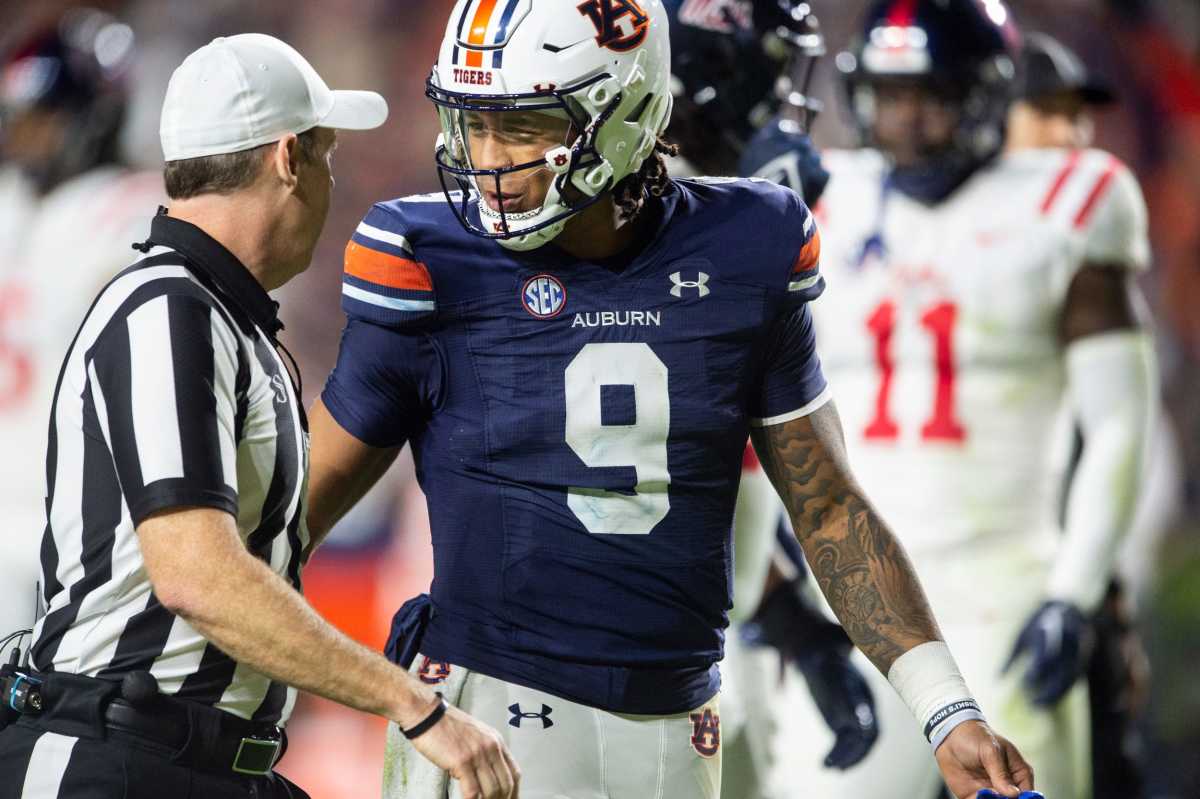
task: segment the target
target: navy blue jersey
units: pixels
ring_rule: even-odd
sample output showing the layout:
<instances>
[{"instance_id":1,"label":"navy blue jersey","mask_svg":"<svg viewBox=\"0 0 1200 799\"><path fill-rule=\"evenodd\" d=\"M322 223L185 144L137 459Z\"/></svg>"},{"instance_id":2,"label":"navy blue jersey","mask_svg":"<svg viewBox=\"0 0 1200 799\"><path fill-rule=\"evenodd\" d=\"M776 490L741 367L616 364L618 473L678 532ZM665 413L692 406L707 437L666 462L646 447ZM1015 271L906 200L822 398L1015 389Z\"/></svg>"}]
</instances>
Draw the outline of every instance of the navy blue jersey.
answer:
<instances>
[{"instance_id":1,"label":"navy blue jersey","mask_svg":"<svg viewBox=\"0 0 1200 799\"><path fill-rule=\"evenodd\" d=\"M759 180L680 180L663 199L662 220L653 241L621 272L570 257L552 245L520 254L464 232L440 194L374 205L348 244L342 302L349 319L323 401L339 424L369 446L390 447L409 441L429 507L435 563L432 618L421 647L423 654L603 709L633 713L674 713L699 706L716 692L727 610L731 605L731 525L743 452L750 425L783 421L811 411L829 396L817 357L807 302L824 288L817 268L819 241L811 215L794 192Z\"/></svg>"}]
</instances>

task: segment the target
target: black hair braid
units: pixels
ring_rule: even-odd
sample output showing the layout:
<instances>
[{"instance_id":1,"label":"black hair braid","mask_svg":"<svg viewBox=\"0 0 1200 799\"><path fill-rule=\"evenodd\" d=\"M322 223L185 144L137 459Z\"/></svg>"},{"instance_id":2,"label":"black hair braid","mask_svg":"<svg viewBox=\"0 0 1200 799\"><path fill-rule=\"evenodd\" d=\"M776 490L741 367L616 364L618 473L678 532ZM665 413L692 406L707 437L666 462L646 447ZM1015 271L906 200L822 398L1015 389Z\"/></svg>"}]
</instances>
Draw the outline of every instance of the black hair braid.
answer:
<instances>
[{"instance_id":1,"label":"black hair braid","mask_svg":"<svg viewBox=\"0 0 1200 799\"><path fill-rule=\"evenodd\" d=\"M665 157L676 157L680 147L659 136L650 156L645 159L637 171L625 178L617 184L613 191L614 201L623 220L633 220L642 209L647 196L661 197L669 190L670 178Z\"/></svg>"}]
</instances>

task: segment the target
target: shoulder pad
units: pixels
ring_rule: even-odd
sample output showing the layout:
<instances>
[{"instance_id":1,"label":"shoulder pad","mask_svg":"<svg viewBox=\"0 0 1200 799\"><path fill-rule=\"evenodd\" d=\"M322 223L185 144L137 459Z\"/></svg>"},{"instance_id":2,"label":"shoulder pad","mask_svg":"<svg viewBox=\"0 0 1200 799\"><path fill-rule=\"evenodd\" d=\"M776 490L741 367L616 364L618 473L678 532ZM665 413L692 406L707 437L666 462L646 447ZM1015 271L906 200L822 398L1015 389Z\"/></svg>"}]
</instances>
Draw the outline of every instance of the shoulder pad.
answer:
<instances>
[{"instance_id":1,"label":"shoulder pad","mask_svg":"<svg viewBox=\"0 0 1200 799\"><path fill-rule=\"evenodd\" d=\"M1138 269L1148 264L1149 252L1145 202L1136 179L1128 168L1118 157L1100 150L1063 151L1043 198L1040 210L1046 216L1084 238L1084 257L1090 261L1104 262Z\"/></svg>"},{"instance_id":2,"label":"shoulder pad","mask_svg":"<svg viewBox=\"0 0 1200 799\"><path fill-rule=\"evenodd\" d=\"M815 299L824 290L824 282L819 273L820 239L813 216L798 194L791 189L760 178L743 179L701 178L680 181L695 198L702 227L710 232L724 226L729 229L730 243L741 255L734 267L744 279L766 287L777 298L782 291L784 305L794 305ZM716 218L707 218L706 212L713 212Z\"/></svg>"}]
</instances>

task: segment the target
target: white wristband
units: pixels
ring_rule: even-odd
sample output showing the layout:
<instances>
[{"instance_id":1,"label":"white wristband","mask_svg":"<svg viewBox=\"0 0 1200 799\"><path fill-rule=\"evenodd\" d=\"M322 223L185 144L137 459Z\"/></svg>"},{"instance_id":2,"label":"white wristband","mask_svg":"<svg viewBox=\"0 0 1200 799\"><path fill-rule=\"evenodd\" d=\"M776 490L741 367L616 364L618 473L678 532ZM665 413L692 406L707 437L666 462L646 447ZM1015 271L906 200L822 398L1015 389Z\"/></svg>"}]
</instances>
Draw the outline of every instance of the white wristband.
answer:
<instances>
[{"instance_id":1,"label":"white wristband","mask_svg":"<svg viewBox=\"0 0 1200 799\"><path fill-rule=\"evenodd\" d=\"M894 661L887 675L889 681L923 727L923 732L935 751L955 727L968 720L985 720L979 706L973 698L946 644L940 641L932 641L913 647Z\"/></svg>"}]
</instances>

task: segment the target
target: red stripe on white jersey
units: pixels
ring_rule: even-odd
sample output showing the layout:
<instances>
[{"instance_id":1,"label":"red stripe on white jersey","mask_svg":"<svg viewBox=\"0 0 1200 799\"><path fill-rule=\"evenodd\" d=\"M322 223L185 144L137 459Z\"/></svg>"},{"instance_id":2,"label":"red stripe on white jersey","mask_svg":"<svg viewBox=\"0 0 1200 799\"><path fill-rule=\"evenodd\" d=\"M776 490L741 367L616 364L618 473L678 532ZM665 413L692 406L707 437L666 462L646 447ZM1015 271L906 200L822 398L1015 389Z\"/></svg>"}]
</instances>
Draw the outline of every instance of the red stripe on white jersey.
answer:
<instances>
[{"instance_id":1,"label":"red stripe on white jersey","mask_svg":"<svg viewBox=\"0 0 1200 799\"><path fill-rule=\"evenodd\" d=\"M752 471L756 471L761 468L759 460L751 442L747 442L743 455L742 472Z\"/></svg>"},{"instance_id":2,"label":"red stripe on white jersey","mask_svg":"<svg viewBox=\"0 0 1200 799\"><path fill-rule=\"evenodd\" d=\"M1121 166L1121 162L1115 157L1111 157L1104 171L1089 194L1083 206L1075 217L1074 227L1080 229L1085 226L1099 202Z\"/></svg>"},{"instance_id":3,"label":"red stripe on white jersey","mask_svg":"<svg viewBox=\"0 0 1200 799\"><path fill-rule=\"evenodd\" d=\"M1069 155L1066 162L1057 175L1041 205L1041 213L1044 215L1049 213L1066 183L1077 167L1082 154L1081 150L1074 150Z\"/></svg>"}]
</instances>

